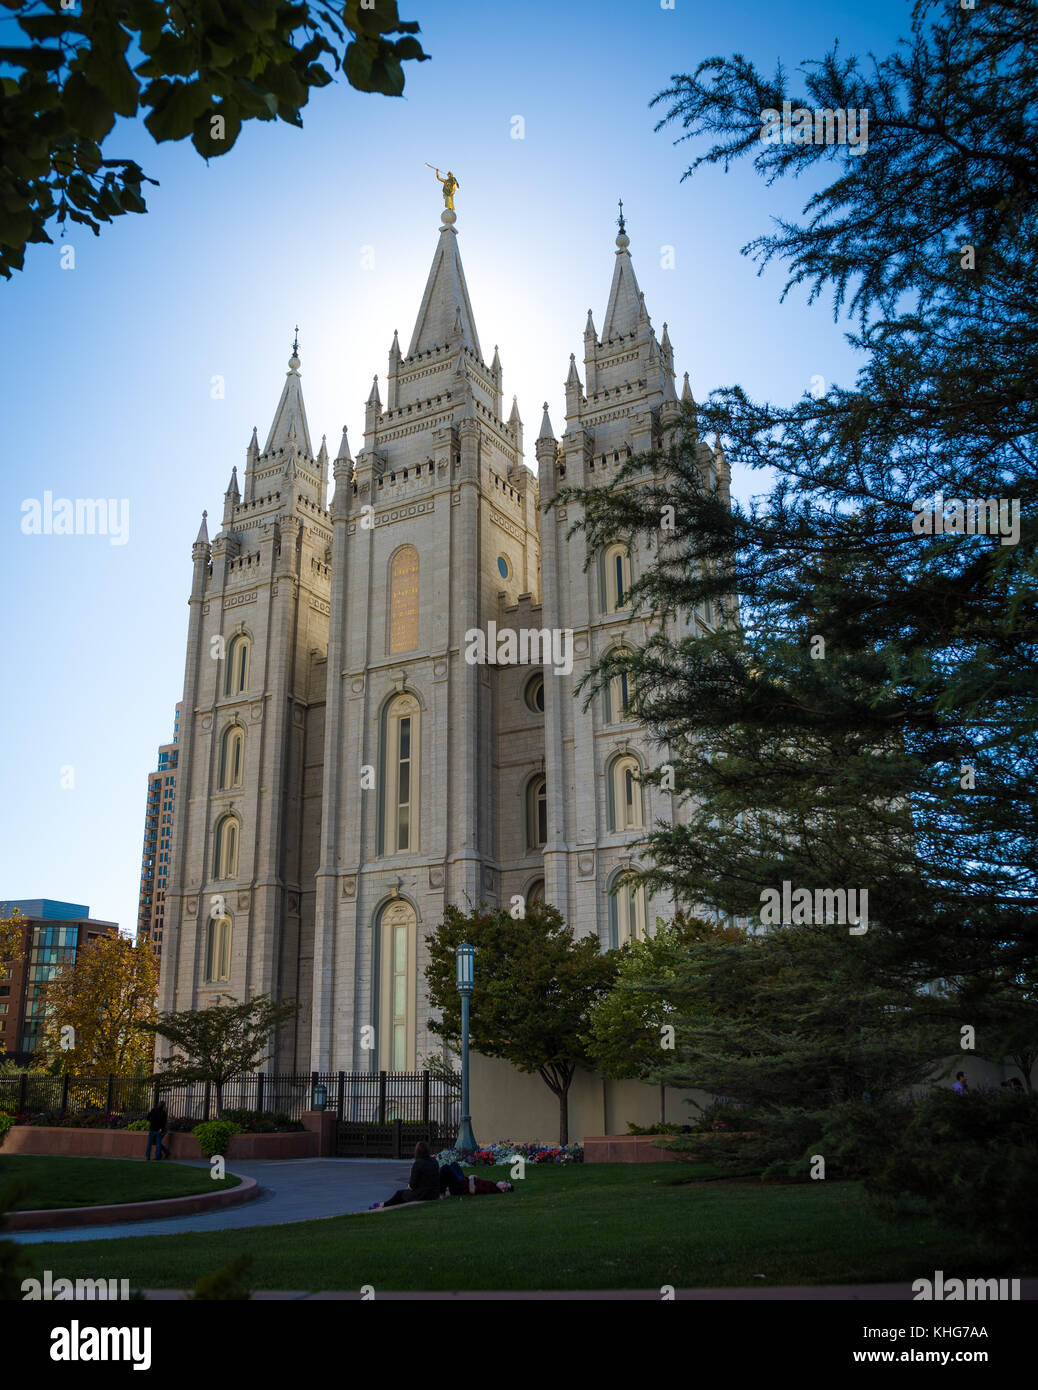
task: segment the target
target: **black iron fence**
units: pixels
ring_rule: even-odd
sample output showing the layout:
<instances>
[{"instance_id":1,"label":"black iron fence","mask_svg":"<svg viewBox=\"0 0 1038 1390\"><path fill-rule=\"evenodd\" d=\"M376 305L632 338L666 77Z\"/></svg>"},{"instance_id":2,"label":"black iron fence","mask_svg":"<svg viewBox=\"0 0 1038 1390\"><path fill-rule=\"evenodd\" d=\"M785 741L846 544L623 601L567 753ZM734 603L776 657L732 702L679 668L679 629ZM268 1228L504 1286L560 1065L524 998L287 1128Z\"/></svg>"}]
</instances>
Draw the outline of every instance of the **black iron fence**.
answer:
<instances>
[{"instance_id":1,"label":"black iron fence","mask_svg":"<svg viewBox=\"0 0 1038 1390\"><path fill-rule=\"evenodd\" d=\"M324 1086L327 1109L337 1115L340 1124L391 1127L397 1121L407 1128L422 1124L438 1133L456 1132L460 1117L460 1092L457 1086L427 1072L339 1072L329 1073L260 1073L232 1078L222 1085L222 1108L282 1113L298 1121L304 1111L313 1110L315 1087ZM0 1111L51 1115L58 1119L93 1114L118 1114L128 1120L143 1118L160 1094L171 1119L206 1119L217 1114L216 1087L207 1082L175 1087L147 1076L81 1077L24 1073L11 1077L0 1077Z\"/></svg>"}]
</instances>

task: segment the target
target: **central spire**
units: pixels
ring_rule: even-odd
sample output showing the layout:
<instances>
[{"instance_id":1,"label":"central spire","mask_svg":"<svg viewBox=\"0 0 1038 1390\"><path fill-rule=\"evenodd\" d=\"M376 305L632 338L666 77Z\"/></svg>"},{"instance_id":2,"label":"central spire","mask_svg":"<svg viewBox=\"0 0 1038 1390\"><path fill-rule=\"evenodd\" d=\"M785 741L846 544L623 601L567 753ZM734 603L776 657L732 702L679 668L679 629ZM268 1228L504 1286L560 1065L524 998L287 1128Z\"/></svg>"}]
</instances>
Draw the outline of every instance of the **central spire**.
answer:
<instances>
[{"instance_id":1,"label":"central spire","mask_svg":"<svg viewBox=\"0 0 1038 1390\"><path fill-rule=\"evenodd\" d=\"M620 201L619 232L616 238L616 257L605 320L601 337L603 342L635 332L642 310L641 295L628 248L630 243Z\"/></svg>"},{"instance_id":2,"label":"central spire","mask_svg":"<svg viewBox=\"0 0 1038 1390\"><path fill-rule=\"evenodd\" d=\"M298 355L298 331L297 327L285 383L264 450L265 455L288 444L290 437L303 448L307 456L313 456L302 392L299 372L300 362Z\"/></svg>"},{"instance_id":3,"label":"central spire","mask_svg":"<svg viewBox=\"0 0 1038 1390\"><path fill-rule=\"evenodd\" d=\"M409 357L450 343L454 346L458 339L482 361L482 356L454 227L457 213L446 207L441 215L440 235L408 351Z\"/></svg>"}]
</instances>

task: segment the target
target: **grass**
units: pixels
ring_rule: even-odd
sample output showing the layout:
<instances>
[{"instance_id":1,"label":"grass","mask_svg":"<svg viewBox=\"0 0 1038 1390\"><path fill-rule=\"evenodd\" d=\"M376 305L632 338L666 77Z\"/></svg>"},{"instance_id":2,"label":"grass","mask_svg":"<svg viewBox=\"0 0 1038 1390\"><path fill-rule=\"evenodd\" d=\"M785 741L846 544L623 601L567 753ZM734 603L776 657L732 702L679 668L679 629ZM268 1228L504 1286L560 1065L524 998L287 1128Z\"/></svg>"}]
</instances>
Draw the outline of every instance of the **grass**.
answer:
<instances>
[{"instance_id":1,"label":"grass","mask_svg":"<svg viewBox=\"0 0 1038 1390\"><path fill-rule=\"evenodd\" d=\"M926 1222L898 1227L878 1219L857 1184L822 1182L794 1185L702 1182L702 1164L528 1166L513 1195L453 1199L387 1211L270 1227L108 1241L42 1244L31 1247L33 1261L65 1277L118 1277L144 1288L190 1288L198 1278L244 1253L254 1256L249 1278L252 1288L311 1291L360 1289L365 1283L386 1291L616 1289L719 1287L908 1281L944 1268L980 1276L986 1272L961 1233ZM504 1168L479 1170L481 1177L509 1177Z\"/></svg>"},{"instance_id":2,"label":"grass","mask_svg":"<svg viewBox=\"0 0 1038 1390\"><path fill-rule=\"evenodd\" d=\"M147 1162L115 1159L9 1155L0 1154L0 1187L19 1179L32 1183L32 1189L13 1206L12 1210L38 1210L156 1200L218 1191L239 1185L240 1179L235 1176L213 1181L207 1168L188 1167L168 1160Z\"/></svg>"}]
</instances>

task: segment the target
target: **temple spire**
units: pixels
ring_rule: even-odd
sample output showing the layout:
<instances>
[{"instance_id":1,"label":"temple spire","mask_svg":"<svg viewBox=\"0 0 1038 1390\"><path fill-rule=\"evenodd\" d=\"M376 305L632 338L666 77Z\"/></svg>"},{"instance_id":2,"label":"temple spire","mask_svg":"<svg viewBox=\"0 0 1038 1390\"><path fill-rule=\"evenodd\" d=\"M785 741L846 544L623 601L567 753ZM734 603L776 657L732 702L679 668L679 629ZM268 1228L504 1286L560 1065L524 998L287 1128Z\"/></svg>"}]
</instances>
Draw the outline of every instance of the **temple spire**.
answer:
<instances>
[{"instance_id":1,"label":"temple spire","mask_svg":"<svg viewBox=\"0 0 1038 1390\"><path fill-rule=\"evenodd\" d=\"M264 450L266 455L291 443L303 450L308 457L312 457L312 449L302 392L299 372L300 362L298 355L298 332L297 328L284 387Z\"/></svg>"},{"instance_id":2,"label":"temple spire","mask_svg":"<svg viewBox=\"0 0 1038 1390\"><path fill-rule=\"evenodd\" d=\"M446 207L441 215L440 235L408 350L408 357L449 344L467 347L482 361L482 356L455 231L456 212Z\"/></svg>"},{"instance_id":3,"label":"temple spire","mask_svg":"<svg viewBox=\"0 0 1038 1390\"><path fill-rule=\"evenodd\" d=\"M602 342L632 333L636 330L645 313L643 302L628 249L630 241L626 233L621 204L620 231L616 238L616 256L605 319L601 335Z\"/></svg>"}]
</instances>

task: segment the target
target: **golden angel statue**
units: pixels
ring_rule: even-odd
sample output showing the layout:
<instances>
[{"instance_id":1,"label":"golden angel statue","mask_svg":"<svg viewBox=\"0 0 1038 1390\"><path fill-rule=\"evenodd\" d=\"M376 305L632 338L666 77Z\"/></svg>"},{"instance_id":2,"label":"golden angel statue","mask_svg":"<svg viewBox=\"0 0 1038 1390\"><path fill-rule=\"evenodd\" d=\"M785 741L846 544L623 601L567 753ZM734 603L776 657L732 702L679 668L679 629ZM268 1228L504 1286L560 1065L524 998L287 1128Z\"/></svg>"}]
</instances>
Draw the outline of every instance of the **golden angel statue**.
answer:
<instances>
[{"instance_id":1,"label":"golden angel statue","mask_svg":"<svg viewBox=\"0 0 1038 1390\"><path fill-rule=\"evenodd\" d=\"M435 175L443 187L444 206L448 209L454 211L454 193L460 185L449 169L445 179L440 176L438 168L434 168Z\"/></svg>"}]
</instances>

